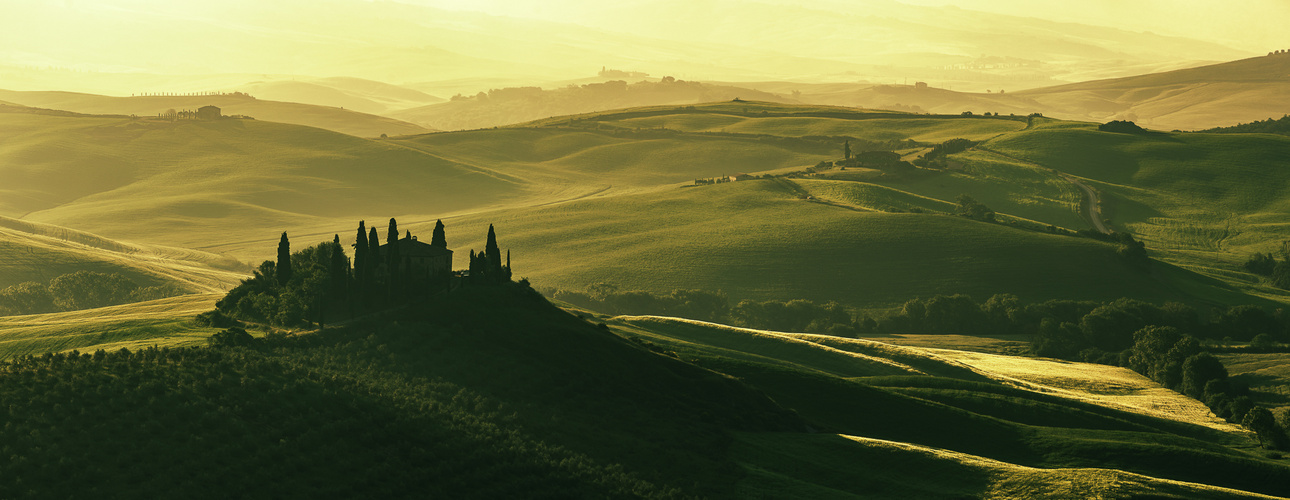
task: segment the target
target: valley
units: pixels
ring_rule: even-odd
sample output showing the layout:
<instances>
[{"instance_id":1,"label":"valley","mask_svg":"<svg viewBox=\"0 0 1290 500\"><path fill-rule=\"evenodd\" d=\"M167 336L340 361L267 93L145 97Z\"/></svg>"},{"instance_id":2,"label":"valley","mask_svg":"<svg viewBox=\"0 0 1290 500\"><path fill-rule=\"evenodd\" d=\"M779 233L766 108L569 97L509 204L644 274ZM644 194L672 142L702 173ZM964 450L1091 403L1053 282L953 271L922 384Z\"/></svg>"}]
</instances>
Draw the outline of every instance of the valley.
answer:
<instances>
[{"instance_id":1,"label":"valley","mask_svg":"<svg viewBox=\"0 0 1290 500\"><path fill-rule=\"evenodd\" d=\"M1269 118L1286 104L1284 52L1220 63L1125 55L1118 66L1094 57L1121 40L1167 48L1168 36L1070 27L1061 67L983 56L970 64L935 53L879 54L885 72L901 72L900 59L942 61L946 81L975 91L819 77L871 68L857 56L740 53L698 31L658 45L650 58L713 55L709 71L741 78L698 81L602 67L598 78L580 78L491 52L529 30L515 20L453 11L436 20L459 53L431 47L338 51L337 38L288 38L301 52L340 51L370 70L342 77L234 71L218 74L87 74L77 85L160 83L227 90L122 94L0 89L0 410L0 498L96 497L807 498L1290 498L1290 374L1285 373L1290 295L1290 138L1280 133L1191 132ZM578 28L538 44L579 64L645 39L629 21L618 34ZM394 2L367 10L345 4L356 20L377 10L403 44L426 26L398 18L439 9ZM692 7L742 18L767 15L767 4L731 11L723 1ZM996 36L1014 42L1057 25L1028 21ZM953 12L942 20L956 34L982 18ZM785 67L814 68L801 83L770 78ZM247 24L248 39L275 40L289 32ZM509 29L478 48L464 42L489 26ZM400 63L407 54L440 71L431 78ZM7 70L28 86L55 70ZM1195 41L1192 51L1235 60L1222 47ZM827 11L783 7L797 18L820 19ZM916 10L894 2L878 9L898 18ZM609 45L590 53L574 42L599 38ZM894 33L926 30L907 16ZM803 47L803 32L787 30L786 45ZM1123 67L1169 69L1132 77ZM197 31L222 38L226 28L206 25ZM1071 74L1114 78L1062 83ZM498 72L466 73L469 60ZM608 5L588 18L635 8ZM1002 81L1045 86L1001 90Z\"/></svg>"}]
</instances>

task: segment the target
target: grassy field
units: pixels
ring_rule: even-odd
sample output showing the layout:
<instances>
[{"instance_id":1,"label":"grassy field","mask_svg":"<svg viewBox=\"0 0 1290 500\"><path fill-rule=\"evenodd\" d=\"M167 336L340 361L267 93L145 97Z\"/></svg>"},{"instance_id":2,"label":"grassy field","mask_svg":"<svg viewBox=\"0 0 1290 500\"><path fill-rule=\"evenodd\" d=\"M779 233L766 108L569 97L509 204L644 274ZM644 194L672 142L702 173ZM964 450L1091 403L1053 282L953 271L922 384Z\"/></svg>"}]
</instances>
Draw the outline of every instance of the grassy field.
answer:
<instances>
[{"instance_id":1,"label":"grassy field","mask_svg":"<svg viewBox=\"0 0 1290 500\"><path fill-rule=\"evenodd\" d=\"M171 284L189 292L224 291L237 283L248 269L235 260L208 253L154 246L126 244L56 226L33 223L0 217L0 254L5 255L5 264L0 267L0 288L29 281L45 284L54 277L82 270L120 274L141 286Z\"/></svg>"},{"instance_id":2,"label":"grassy field","mask_svg":"<svg viewBox=\"0 0 1290 500\"><path fill-rule=\"evenodd\" d=\"M75 350L88 353L100 349L114 351L123 348L134 350L151 346L176 347L204 345L207 337L220 329L197 326L192 320L197 314L211 310L223 293L205 293L95 309L57 313L0 317L0 360L21 356Z\"/></svg>"},{"instance_id":3,"label":"grassy field","mask_svg":"<svg viewBox=\"0 0 1290 500\"><path fill-rule=\"evenodd\" d=\"M774 181L751 181L582 200L555 205L484 213L448 219L450 245L457 249L481 248L488 223L495 223L501 247L510 248L517 275L531 278L537 286L578 289L604 281L623 287L663 292L678 288L721 289L735 299L801 298L877 307L897 304L916 296L967 293L982 301L996 293L1014 293L1026 301L1054 298L1104 300L1127 296L1156 301L1242 302L1249 299L1225 288L1222 284L1165 264L1145 273L1131 268L1117 257L1112 246L1087 239L1041 233L943 215L877 212L844 208L802 199L799 194ZM429 232L429 225L412 225L414 235Z\"/></svg>"},{"instance_id":4,"label":"grassy field","mask_svg":"<svg viewBox=\"0 0 1290 500\"><path fill-rule=\"evenodd\" d=\"M1235 471L1250 467L1271 471L1286 467L1253 453L1253 438L1247 431L1214 418L1203 406L1123 368L947 350L906 347L872 341L740 329L687 320L645 316L623 316L607 321L620 334L638 338L653 350L739 377L816 425L818 434L739 434L731 453L748 474L740 485L789 497L842 497L860 487L874 497L989 498L1033 497L1043 490L1054 499L1100 491L1109 496L1169 494L1192 498L1236 498L1254 492L1285 494L1263 480L1239 480L1217 470ZM1174 454L1181 460L1165 459L1161 454Z\"/></svg>"},{"instance_id":5,"label":"grassy field","mask_svg":"<svg viewBox=\"0 0 1290 500\"><path fill-rule=\"evenodd\" d=\"M1132 232L1160 257L1188 268L1242 286L1256 284L1258 279L1241 271L1240 264L1254 252L1269 252L1290 236L1290 228L1283 223L1290 192L1290 141L1282 136L1154 133L1135 135L1100 132L1091 124L1056 122L989 141L990 148L1083 178L1103 194L1103 212L1116 227ZM1284 301L1283 294L1263 287L1258 292Z\"/></svg>"},{"instance_id":6,"label":"grassy field","mask_svg":"<svg viewBox=\"0 0 1290 500\"><path fill-rule=\"evenodd\" d=\"M878 141L912 139L917 141L937 143L956 138L980 140L1024 128L1024 122L984 118L959 120L933 117L887 117L872 119L852 119L804 117L778 117L762 118L712 113L667 115L609 121L609 123L629 128L663 128L694 132L719 132L789 136L846 136Z\"/></svg>"},{"instance_id":7,"label":"grassy field","mask_svg":"<svg viewBox=\"0 0 1290 500\"><path fill-rule=\"evenodd\" d=\"M601 281L653 291L687 288L723 289L738 298L811 298L876 308L935 293L970 293L980 301L995 293L1014 293L1025 299L1130 297L1212 304L1252 301L1233 290L1251 291L1275 301L1285 298L1237 269L1249 251L1266 251L1283 237L1282 168L1290 140L1264 136L1150 134L1141 136L1097 132L1091 124L1043 120L1023 131L1021 122L1002 118L946 117L759 102L721 102L692 106L649 107L546 120L509 128L423 135L372 141L310 128L255 121L175 124L114 118L0 113L0 130L14 138L0 147L1 215L80 229L130 243L190 248L254 263L270 257L277 234L286 229L298 245L310 245L340 233L347 245L360 218L379 226L391 215L420 235L438 218L449 222L450 246L462 255L477 247L487 223L498 223L504 241L515 249L516 268L543 286L579 288ZM787 172L841 156L835 140L800 136L844 132L989 137L988 148L953 154L951 170L847 177L837 169L817 178L783 182L761 181L677 189L693 179L743 172ZM1103 214L1144 240L1154 255L1170 263L1143 274L1126 268L1105 244L1011 228L1087 228L1079 213L1082 192L1052 169L1079 177L1103 192ZM946 216L959 194L968 194L995 210L1004 224L984 224ZM689 133L735 125L766 135ZM1030 279L1037 275L1052 276L1046 284Z\"/></svg>"}]
</instances>

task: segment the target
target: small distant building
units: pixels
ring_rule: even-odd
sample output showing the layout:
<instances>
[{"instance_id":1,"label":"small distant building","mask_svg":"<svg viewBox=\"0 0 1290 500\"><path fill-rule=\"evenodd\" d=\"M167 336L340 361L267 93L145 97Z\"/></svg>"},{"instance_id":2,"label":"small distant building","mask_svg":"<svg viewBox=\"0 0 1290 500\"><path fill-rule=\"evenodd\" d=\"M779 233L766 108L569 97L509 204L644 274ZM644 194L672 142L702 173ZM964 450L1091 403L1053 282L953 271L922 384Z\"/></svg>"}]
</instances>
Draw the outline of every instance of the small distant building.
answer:
<instances>
[{"instance_id":1,"label":"small distant building","mask_svg":"<svg viewBox=\"0 0 1290 500\"><path fill-rule=\"evenodd\" d=\"M751 180L753 178L750 174L742 173L732 175L728 176L728 180L731 182Z\"/></svg>"},{"instance_id":2,"label":"small distant building","mask_svg":"<svg viewBox=\"0 0 1290 500\"><path fill-rule=\"evenodd\" d=\"M221 118L221 108L211 105L207 105L198 109L196 113L197 119L202 120L217 120Z\"/></svg>"},{"instance_id":3,"label":"small distant building","mask_svg":"<svg viewBox=\"0 0 1290 500\"><path fill-rule=\"evenodd\" d=\"M914 86L916 90L923 90L928 88L928 84L925 82L916 82Z\"/></svg>"},{"instance_id":4,"label":"small distant building","mask_svg":"<svg viewBox=\"0 0 1290 500\"><path fill-rule=\"evenodd\" d=\"M421 242L414 236L407 236L397 241L397 254L400 261L398 271L404 275L433 282L444 279L451 274L453 252L444 245L433 245ZM389 244L380 246L380 262L384 263L389 249Z\"/></svg>"}]
</instances>

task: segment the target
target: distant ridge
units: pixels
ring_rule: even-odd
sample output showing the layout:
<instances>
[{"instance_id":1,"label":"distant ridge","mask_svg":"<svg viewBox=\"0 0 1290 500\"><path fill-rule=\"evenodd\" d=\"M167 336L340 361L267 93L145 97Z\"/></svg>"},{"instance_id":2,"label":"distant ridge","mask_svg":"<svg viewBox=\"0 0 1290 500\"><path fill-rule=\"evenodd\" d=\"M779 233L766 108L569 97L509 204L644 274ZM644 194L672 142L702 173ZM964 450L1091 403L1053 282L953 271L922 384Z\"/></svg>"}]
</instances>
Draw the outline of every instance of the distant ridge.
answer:
<instances>
[{"instance_id":1,"label":"distant ridge","mask_svg":"<svg viewBox=\"0 0 1290 500\"><path fill-rule=\"evenodd\" d=\"M155 116L168 110L194 110L202 106L213 105L220 107L225 115L245 115L260 120L310 126L362 137L375 137L382 134L401 135L433 132L433 129L394 119L344 109L306 104L256 99L252 97L235 95L116 97L80 93L47 91L27 92L0 90L0 99L26 106L92 114Z\"/></svg>"}]
</instances>

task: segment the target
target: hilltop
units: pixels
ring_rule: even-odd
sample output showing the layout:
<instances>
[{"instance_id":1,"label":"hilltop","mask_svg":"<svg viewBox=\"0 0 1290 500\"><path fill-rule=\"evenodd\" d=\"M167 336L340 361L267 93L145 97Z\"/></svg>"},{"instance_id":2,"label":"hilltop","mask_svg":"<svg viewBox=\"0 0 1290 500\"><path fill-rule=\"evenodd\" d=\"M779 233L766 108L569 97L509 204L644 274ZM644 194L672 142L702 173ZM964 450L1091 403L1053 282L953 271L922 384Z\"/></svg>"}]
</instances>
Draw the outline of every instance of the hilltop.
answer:
<instances>
[{"instance_id":1,"label":"hilltop","mask_svg":"<svg viewBox=\"0 0 1290 500\"><path fill-rule=\"evenodd\" d=\"M213 105L221 108L224 115L244 115L260 120L310 126L362 137L375 137L382 134L397 135L424 133L435 130L386 117L363 113L338 107L257 99L248 95L224 94L219 95L115 97L83 93L30 91L26 92L0 90L0 99L31 107L45 108L89 114L133 115L143 117L153 117L170 110L194 110L202 106Z\"/></svg>"},{"instance_id":2,"label":"hilltop","mask_svg":"<svg viewBox=\"0 0 1290 500\"><path fill-rule=\"evenodd\" d=\"M446 130L475 129L515 124L551 117L642 106L692 104L741 98L745 100L788 102L793 100L741 87L681 81L670 76L656 82L647 81L631 82L620 80L569 86L565 88L546 90L536 87L525 87L494 89L471 96L454 96L450 101L391 113L390 116L432 128Z\"/></svg>"}]
</instances>

